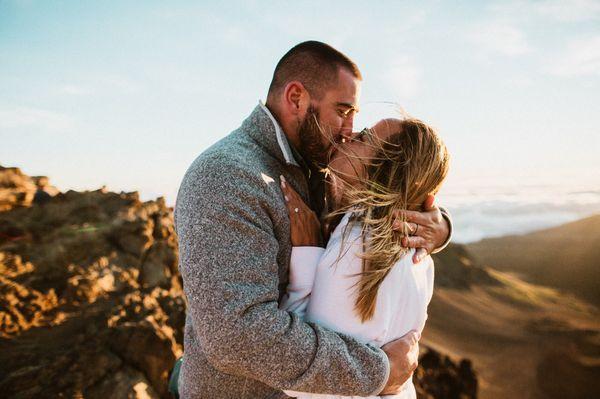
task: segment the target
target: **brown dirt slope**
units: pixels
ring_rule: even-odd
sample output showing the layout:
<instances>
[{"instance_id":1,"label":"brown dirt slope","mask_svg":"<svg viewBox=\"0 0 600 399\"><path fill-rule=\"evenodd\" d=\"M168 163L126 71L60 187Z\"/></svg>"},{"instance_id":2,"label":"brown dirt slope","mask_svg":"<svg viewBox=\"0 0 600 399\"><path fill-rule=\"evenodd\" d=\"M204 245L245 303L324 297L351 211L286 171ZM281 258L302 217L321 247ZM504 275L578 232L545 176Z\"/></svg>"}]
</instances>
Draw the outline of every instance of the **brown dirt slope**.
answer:
<instances>
[{"instance_id":1,"label":"brown dirt slope","mask_svg":"<svg viewBox=\"0 0 600 399\"><path fill-rule=\"evenodd\" d=\"M600 314L597 308L570 294L551 288L527 283L512 274L481 267L465 246L453 245L434 257L436 269L436 288L429 309L429 316L423 336L423 343L452 356L470 358L478 375L480 397L485 399L508 398L585 398L600 397Z\"/></svg>"},{"instance_id":2,"label":"brown dirt slope","mask_svg":"<svg viewBox=\"0 0 600 399\"><path fill-rule=\"evenodd\" d=\"M468 245L469 250L479 262L498 270L515 272L530 282L549 286L570 292L595 304L600 307L600 215L595 215L578 221L553 228L522 235L488 239Z\"/></svg>"}]
</instances>

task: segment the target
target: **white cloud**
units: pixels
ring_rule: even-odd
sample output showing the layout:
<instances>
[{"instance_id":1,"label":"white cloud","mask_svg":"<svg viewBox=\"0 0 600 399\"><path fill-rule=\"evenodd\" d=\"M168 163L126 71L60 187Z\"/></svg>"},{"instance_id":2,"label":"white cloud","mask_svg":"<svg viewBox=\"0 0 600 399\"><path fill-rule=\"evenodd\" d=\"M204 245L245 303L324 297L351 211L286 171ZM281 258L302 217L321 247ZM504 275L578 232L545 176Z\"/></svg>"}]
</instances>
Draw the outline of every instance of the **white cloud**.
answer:
<instances>
[{"instance_id":1,"label":"white cloud","mask_svg":"<svg viewBox=\"0 0 600 399\"><path fill-rule=\"evenodd\" d=\"M127 76L115 75L101 75L99 76L87 76L85 80L77 83L66 83L56 88L56 92L61 95L78 96L101 95L109 94L114 95L118 94L121 95L138 93L142 88L139 81Z\"/></svg>"},{"instance_id":2,"label":"white cloud","mask_svg":"<svg viewBox=\"0 0 600 399\"><path fill-rule=\"evenodd\" d=\"M394 60L385 75L386 82L390 83L396 91L400 98L409 98L413 97L418 93L422 76L422 71L418 66L414 60L408 57L401 57Z\"/></svg>"},{"instance_id":3,"label":"white cloud","mask_svg":"<svg viewBox=\"0 0 600 399\"><path fill-rule=\"evenodd\" d=\"M5 129L28 127L38 129L56 131L66 130L73 126L74 121L70 116L54 112L41 109L24 107L17 107L9 109L0 109L0 128Z\"/></svg>"},{"instance_id":4,"label":"white cloud","mask_svg":"<svg viewBox=\"0 0 600 399\"><path fill-rule=\"evenodd\" d=\"M480 46L484 51L489 52L499 53L506 56L515 56L527 53L530 49L527 43L524 35L521 30L510 24L498 21L483 23L476 26L468 35L470 41Z\"/></svg>"},{"instance_id":5,"label":"white cloud","mask_svg":"<svg viewBox=\"0 0 600 399\"><path fill-rule=\"evenodd\" d=\"M503 79L503 81L506 87L519 88L525 88L530 87L532 86L534 82L532 78L525 76L522 75L518 76L513 76Z\"/></svg>"},{"instance_id":6,"label":"white cloud","mask_svg":"<svg viewBox=\"0 0 600 399\"><path fill-rule=\"evenodd\" d=\"M85 95L92 94L93 91L89 88L81 86L71 84L67 84L59 88L58 91L61 94L71 95L76 96L80 96Z\"/></svg>"},{"instance_id":7,"label":"white cloud","mask_svg":"<svg viewBox=\"0 0 600 399\"><path fill-rule=\"evenodd\" d=\"M596 0L572 0L568 1L560 0L549 0L545 1L537 2L531 5L537 13L543 16L547 16L559 21L571 22L600 19L600 1Z\"/></svg>"},{"instance_id":8,"label":"white cloud","mask_svg":"<svg viewBox=\"0 0 600 399\"><path fill-rule=\"evenodd\" d=\"M133 80L127 77L115 75L110 75L108 76L100 77L96 83L101 87L105 88L109 88L111 92L116 91L122 94L129 94L134 93L139 91L140 89L139 85Z\"/></svg>"},{"instance_id":9,"label":"white cloud","mask_svg":"<svg viewBox=\"0 0 600 399\"><path fill-rule=\"evenodd\" d=\"M573 40L567 47L566 52L559 57L547 70L553 75L570 77L584 75L600 75L600 36L596 36L590 38Z\"/></svg>"},{"instance_id":10,"label":"white cloud","mask_svg":"<svg viewBox=\"0 0 600 399\"><path fill-rule=\"evenodd\" d=\"M557 22L574 22L595 20L600 19L600 0L540 0L535 1L527 0L514 0L493 3L488 8L489 12L496 18L507 20L531 21L543 17L545 21L551 20Z\"/></svg>"}]
</instances>

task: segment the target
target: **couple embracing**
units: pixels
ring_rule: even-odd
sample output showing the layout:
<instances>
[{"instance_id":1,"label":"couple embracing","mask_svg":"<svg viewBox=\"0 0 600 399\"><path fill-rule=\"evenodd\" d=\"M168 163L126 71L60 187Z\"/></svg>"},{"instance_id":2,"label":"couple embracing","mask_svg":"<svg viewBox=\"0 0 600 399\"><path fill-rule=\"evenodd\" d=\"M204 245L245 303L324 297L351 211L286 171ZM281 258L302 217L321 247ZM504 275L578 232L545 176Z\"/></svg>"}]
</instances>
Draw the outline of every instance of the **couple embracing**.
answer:
<instances>
[{"instance_id":1,"label":"couple embracing","mask_svg":"<svg viewBox=\"0 0 600 399\"><path fill-rule=\"evenodd\" d=\"M175 210L176 229L179 239L180 269L188 302L183 345L185 353L178 380L180 398L316 398L371 397L416 398L411 372L417 367L418 341L426 319L433 288L433 263L429 254L446 246L451 230L449 215L433 205L433 199L448 171L448 151L434 129L415 119L386 119L359 133L353 133L353 118L358 109L361 75L357 66L340 52L322 42L310 41L295 46L283 56L276 67L265 104L260 102L239 128L201 154L188 169L180 187Z\"/></svg>"}]
</instances>

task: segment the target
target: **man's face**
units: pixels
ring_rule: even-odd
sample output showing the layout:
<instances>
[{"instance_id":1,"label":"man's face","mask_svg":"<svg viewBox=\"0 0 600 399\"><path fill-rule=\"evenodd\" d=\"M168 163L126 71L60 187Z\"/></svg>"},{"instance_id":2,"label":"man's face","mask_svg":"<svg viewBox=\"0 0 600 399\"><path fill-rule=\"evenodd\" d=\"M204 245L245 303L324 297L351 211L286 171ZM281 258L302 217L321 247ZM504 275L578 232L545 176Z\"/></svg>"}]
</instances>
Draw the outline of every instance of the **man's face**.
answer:
<instances>
[{"instance_id":1,"label":"man's face","mask_svg":"<svg viewBox=\"0 0 600 399\"><path fill-rule=\"evenodd\" d=\"M364 134L359 134L355 136L356 139L339 145L334 155L332 155L328 166L331 171L329 185L329 194L335 209L338 208L344 204L344 194L348 187L359 188L363 185L367 176L367 170L374 160L378 152L393 134L402 134L402 121L398 119L390 119L381 120L371 128Z\"/></svg>"},{"instance_id":2,"label":"man's face","mask_svg":"<svg viewBox=\"0 0 600 399\"><path fill-rule=\"evenodd\" d=\"M299 135L301 146L300 151L302 155L309 162L324 166L328 163L330 155L334 149L336 144L340 143L344 137L352 136L353 120L358 108L358 104L360 93L360 81L353 76L350 72L340 68L337 85L326 91L321 100L312 102L303 121L299 127Z\"/></svg>"}]
</instances>

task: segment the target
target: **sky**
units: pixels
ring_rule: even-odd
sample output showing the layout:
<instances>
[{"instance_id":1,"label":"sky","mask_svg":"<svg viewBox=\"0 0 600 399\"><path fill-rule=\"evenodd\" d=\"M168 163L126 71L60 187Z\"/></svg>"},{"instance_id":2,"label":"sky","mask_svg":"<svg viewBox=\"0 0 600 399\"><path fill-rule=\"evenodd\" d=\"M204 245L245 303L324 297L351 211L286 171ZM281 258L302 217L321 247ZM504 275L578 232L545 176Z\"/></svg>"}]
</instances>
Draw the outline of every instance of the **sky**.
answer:
<instances>
[{"instance_id":1,"label":"sky","mask_svg":"<svg viewBox=\"0 0 600 399\"><path fill-rule=\"evenodd\" d=\"M360 66L363 76L361 112L355 120L356 131L382 117L398 116L398 107L438 128L452 155L451 172L443 192L484 191L490 187L539 185L600 187L600 0L554 1L380 1L376 2L340 1L245 1L241 2L155 1L68 1L0 0L0 165L17 166L29 175L48 175L59 189L95 189L105 184L113 191L139 191L145 200L164 195L172 205L183 174L197 155L240 125L266 93L276 62L290 47L304 40L321 40L344 52Z\"/></svg>"}]
</instances>

